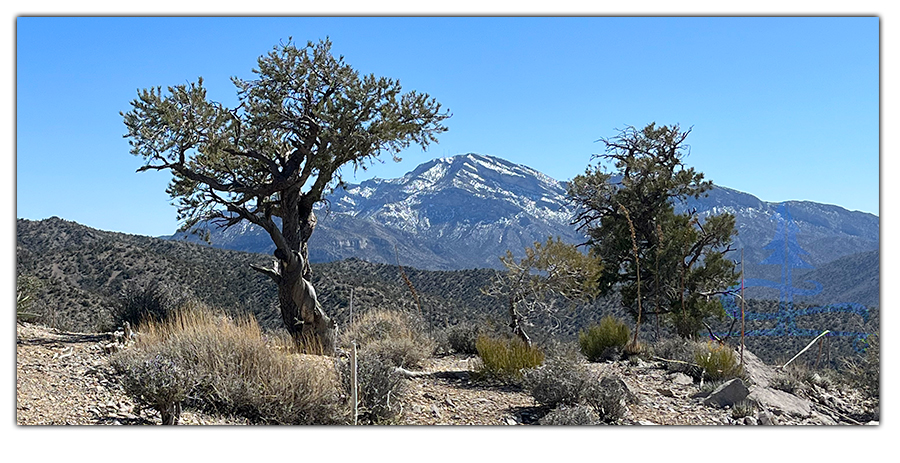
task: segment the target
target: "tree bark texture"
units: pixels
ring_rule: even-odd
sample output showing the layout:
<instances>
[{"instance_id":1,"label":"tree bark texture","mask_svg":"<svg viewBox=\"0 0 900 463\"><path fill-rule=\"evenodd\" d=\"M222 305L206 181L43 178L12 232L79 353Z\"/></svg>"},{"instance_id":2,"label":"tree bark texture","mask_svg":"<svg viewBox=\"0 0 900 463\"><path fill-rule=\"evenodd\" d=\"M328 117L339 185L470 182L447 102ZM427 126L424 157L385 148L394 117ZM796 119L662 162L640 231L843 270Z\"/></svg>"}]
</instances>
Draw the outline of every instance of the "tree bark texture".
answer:
<instances>
[{"instance_id":1,"label":"tree bark texture","mask_svg":"<svg viewBox=\"0 0 900 463\"><path fill-rule=\"evenodd\" d=\"M298 347L307 352L328 355L333 355L335 351L335 324L322 309L311 281L312 274L308 259L308 248L307 243L313 232L316 224L316 218L312 208L312 200L287 194L284 202L283 231L284 240L290 248L290 253L275 253L280 260L278 267L280 277L277 281L280 307L283 321Z\"/></svg>"},{"instance_id":2,"label":"tree bark texture","mask_svg":"<svg viewBox=\"0 0 900 463\"><path fill-rule=\"evenodd\" d=\"M509 297L509 311L511 319L510 327L515 335L521 339L527 347L531 347L531 339L524 330L521 325L520 315L519 314L515 307L515 302L513 297Z\"/></svg>"}]
</instances>

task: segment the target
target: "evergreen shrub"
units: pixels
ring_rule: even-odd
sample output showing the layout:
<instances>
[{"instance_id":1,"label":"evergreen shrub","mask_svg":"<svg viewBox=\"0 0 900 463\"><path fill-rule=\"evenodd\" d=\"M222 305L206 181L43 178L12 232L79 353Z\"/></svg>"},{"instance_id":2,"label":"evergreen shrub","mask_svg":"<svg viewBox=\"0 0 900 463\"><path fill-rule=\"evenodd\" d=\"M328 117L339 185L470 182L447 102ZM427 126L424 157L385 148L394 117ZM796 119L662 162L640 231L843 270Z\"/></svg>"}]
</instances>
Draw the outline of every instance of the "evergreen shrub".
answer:
<instances>
[{"instance_id":1,"label":"evergreen shrub","mask_svg":"<svg viewBox=\"0 0 900 463\"><path fill-rule=\"evenodd\" d=\"M601 321L599 325L593 325L579 332L579 344L581 351L589 361L594 362L618 358L629 340L630 332L629 328L624 323L612 316L606 316Z\"/></svg>"}]
</instances>

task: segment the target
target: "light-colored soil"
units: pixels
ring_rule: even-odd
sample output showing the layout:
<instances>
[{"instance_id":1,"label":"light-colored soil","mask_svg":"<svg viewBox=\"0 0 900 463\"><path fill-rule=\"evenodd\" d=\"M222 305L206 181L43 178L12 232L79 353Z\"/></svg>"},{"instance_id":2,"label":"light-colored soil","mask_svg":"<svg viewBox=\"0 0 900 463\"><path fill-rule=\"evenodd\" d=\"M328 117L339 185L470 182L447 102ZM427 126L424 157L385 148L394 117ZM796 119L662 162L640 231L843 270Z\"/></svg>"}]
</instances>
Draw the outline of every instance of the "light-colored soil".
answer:
<instances>
[{"instance_id":1,"label":"light-colored soil","mask_svg":"<svg viewBox=\"0 0 900 463\"><path fill-rule=\"evenodd\" d=\"M108 334L65 333L37 325L18 324L16 351L16 423L20 425L120 425L159 424L160 418L155 410L138 408L124 393L113 377L109 364L108 346L111 340ZM539 406L528 393L514 387L487 384L470 379L475 359L471 357L452 355L425 360L422 371L433 374L408 379L407 394L398 401L402 410L395 423L405 425L508 425L535 424L547 410ZM682 385L674 381L675 374L667 372L656 363L634 362L591 363L586 365L596 377L615 375L622 379L638 399L638 403L629 405L621 424L644 425L710 425L743 424L743 420L732 418L732 410L706 406L691 396L701 390L696 383ZM199 425L247 425L244 419L212 416L185 409L178 424ZM818 414L804 419L786 416L778 417L779 424L832 424Z\"/></svg>"},{"instance_id":2,"label":"light-colored soil","mask_svg":"<svg viewBox=\"0 0 900 463\"><path fill-rule=\"evenodd\" d=\"M105 334L70 333L30 324L17 324L16 355L16 425L92 425L157 424L161 421L157 411L137 408L112 378L108 360L109 356L102 347L110 343L110 337ZM180 424L244 424L239 420L231 420L185 411L181 417Z\"/></svg>"}]
</instances>

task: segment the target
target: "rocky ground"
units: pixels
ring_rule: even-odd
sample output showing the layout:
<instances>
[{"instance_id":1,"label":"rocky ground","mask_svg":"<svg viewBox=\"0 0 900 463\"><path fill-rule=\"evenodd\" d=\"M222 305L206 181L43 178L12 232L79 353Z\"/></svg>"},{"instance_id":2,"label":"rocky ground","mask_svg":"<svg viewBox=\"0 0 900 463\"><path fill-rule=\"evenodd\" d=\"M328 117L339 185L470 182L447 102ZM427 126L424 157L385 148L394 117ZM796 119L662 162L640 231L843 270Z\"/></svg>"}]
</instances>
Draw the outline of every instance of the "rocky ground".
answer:
<instances>
[{"instance_id":1,"label":"rocky ground","mask_svg":"<svg viewBox=\"0 0 900 463\"><path fill-rule=\"evenodd\" d=\"M716 394L733 394L742 384L708 397L701 394L701 387L684 374L666 371L663 361L591 363L586 366L598 377L615 376L622 380L637 400L629 405L621 424L630 425L744 425L767 424L796 425L877 424L857 393L826 385L810 385L792 394L770 388L775 372L751 355L748 359L749 389L736 391L738 400L748 398L757 404L752 413L735 414L732 405L718 405ZM127 425L160 423L156 411L138 408L123 392L112 376L107 360L115 344L111 334L69 333L30 324L17 324L16 363L16 424L21 425ZM510 425L535 424L547 410L540 407L528 393L512 387L483 385L470 379L474 358L454 355L428 359L423 367L424 375L411 378L398 423L406 425ZM198 425L246 425L245 420L201 414L185 409L179 424Z\"/></svg>"}]
</instances>

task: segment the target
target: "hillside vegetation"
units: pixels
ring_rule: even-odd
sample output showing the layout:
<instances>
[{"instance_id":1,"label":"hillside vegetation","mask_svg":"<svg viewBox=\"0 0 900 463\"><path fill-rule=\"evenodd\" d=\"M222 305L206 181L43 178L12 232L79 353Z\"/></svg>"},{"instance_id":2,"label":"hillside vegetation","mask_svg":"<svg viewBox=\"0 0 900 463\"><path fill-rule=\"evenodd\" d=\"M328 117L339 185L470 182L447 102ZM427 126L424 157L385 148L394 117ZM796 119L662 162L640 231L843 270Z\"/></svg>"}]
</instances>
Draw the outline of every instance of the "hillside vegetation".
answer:
<instances>
[{"instance_id":1,"label":"hillside vegetation","mask_svg":"<svg viewBox=\"0 0 900 463\"><path fill-rule=\"evenodd\" d=\"M193 296L208 305L234 315L252 313L264 330L282 329L274 285L248 265L271 263L271 256L210 248L196 244L96 230L58 217L39 221L17 220L17 275L37 282L29 310L35 320L55 328L86 332L111 331L120 325L111 314L121 303L122 290L155 282L170 293L184 297ZM421 314L429 330L436 331L459 325L480 325L493 332L508 332L506 302L482 292L498 271L489 269L429 271L403 267L414 288L419 306L396 266L351 259L343 261L313 265L314 281L321 303L341 327L349 326L351 289L353 293L354 318L372 310L397 310ZM576 341L579 331L598 323L606 314L628 319L614 297L576 304L560 299L549 300L558 310L537 313L527 320L537 343ZM798 318L798 327L831 331L878 332L879 316L877 308L870 308L868 321L852 313L815 314ZM806 345L810 337L746 337L746 345L768 363L783 363ZM838 365L842 357L860 358L851 338L830 337L820 361ZM777 311L777 301L748 301L747 313ZM656 339L656 323L651 314L641 329L641 339ZM772 328L772 321L747 321L746 330ZM710 324L716 332L726 332L733 324L729 318ZM729 342L736 342L740 323ZM661 338L671 336L663 326Z\"/></svg>"}]
</instances>

